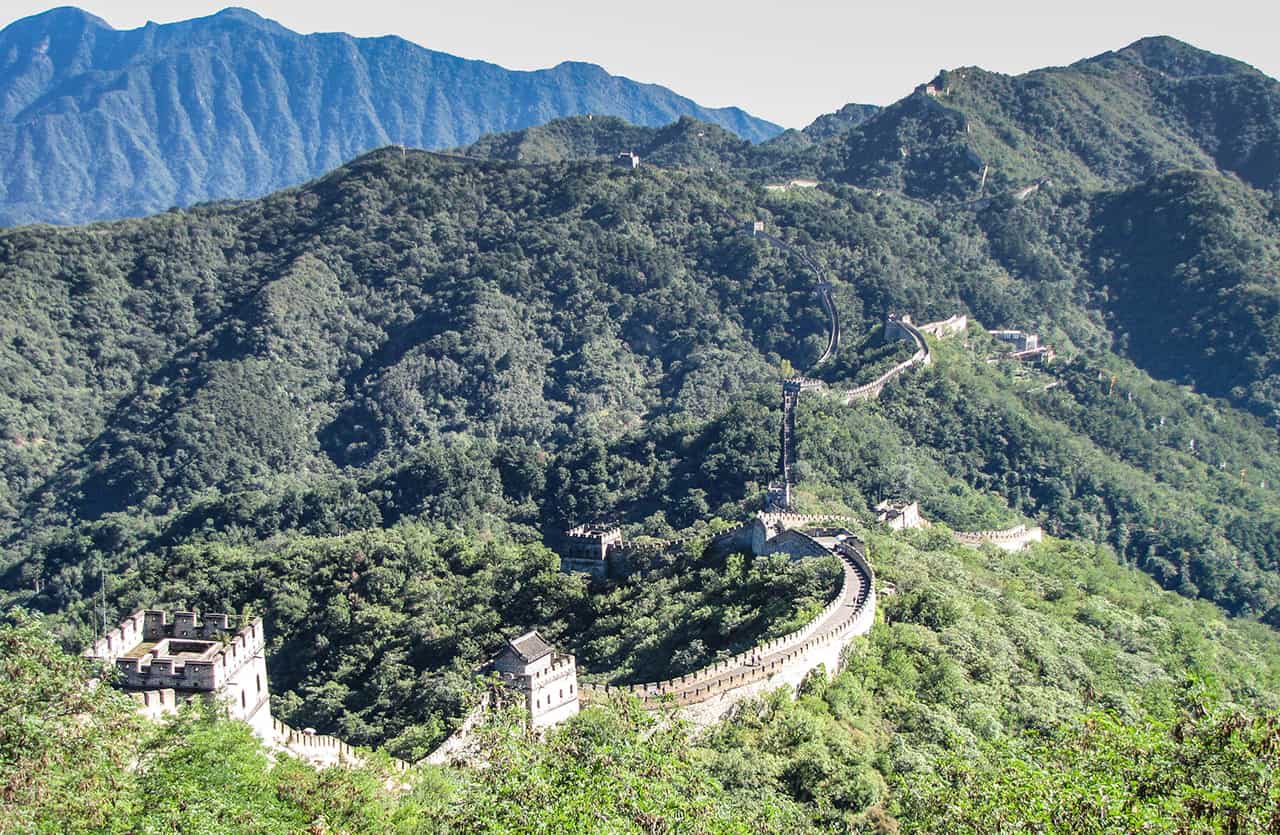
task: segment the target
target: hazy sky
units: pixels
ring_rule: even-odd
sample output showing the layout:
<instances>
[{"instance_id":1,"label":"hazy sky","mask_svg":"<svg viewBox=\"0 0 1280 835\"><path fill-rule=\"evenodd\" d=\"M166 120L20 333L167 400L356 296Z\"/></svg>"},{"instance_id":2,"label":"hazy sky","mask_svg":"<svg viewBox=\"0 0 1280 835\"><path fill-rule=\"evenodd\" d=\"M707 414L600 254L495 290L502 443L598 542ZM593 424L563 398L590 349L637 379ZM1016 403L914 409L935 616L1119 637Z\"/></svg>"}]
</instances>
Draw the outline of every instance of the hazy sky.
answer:
<instances>
[{"instance_id":1,"label":"hazy sky","mask_svg":"<svg viewBox=\"0 0 1280 835\"><path fill-rule=\"evenodd\" d=\"M800 127L850 101L888 104L943 69L969 64L1008 73L1070 62L1125 45L1145 35L1167 34L1245 61L1280 78L1280 4L1272 0L1055 0L981 0L937 2L831 2L796 0L781 2L561 0L550 4L527 0L400 0L257 0L250 8L299 32L342 31L361 36L396 34L430 48L519 69L545 68L565 60L589 61L636 80L659 83L708 106L736 105L788 127ZM206 15L227 4L200 0L84 0L83 7L121 29ZM4 0L0 26L51 7L37 0Z\"/></svg>"}]
</instances>

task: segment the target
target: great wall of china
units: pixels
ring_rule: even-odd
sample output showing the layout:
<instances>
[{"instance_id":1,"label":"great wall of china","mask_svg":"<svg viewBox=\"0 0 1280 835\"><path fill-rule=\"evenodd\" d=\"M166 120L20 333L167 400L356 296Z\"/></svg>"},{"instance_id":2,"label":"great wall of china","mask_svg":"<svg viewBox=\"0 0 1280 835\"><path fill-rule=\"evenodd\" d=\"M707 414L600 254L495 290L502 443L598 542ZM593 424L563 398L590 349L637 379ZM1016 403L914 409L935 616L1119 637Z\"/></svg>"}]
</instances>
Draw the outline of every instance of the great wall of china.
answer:
<instances>
[{"instance_id":1,"label":"great wall of china","mask_svg":"<svg viewBox=\"0 0 1280 835\"><path fill-rule=\"evenodd\" d=\"M836 527L803 529L786 527L769 541L781 539L783 533L790 534L791 544L777 543L778 551L808 555L834 554L841 560L843 579L838 593L813 620L800 629L762 643L689 674L654 682L620 686L583 685L583 695L589 699L622 694L635 695L649 708L668 703L678 706L684 716L702 725L716 721L741 700L780 686L797 687L804 677L821 664L831 675L840 668L840 653L851 638L868 633L874 623L876 602L874 572L866 559L864 545L848 530ZM767 541L762 553L775 552Z\"/></svg>"},{"instance_id":2,"label":"great wall of china","mask_svg":"<svg viewBox=\"0 0 1280 835\"><path fill-rule=\"evenodd\" d=\"M561 570L590 573L598 579L624 576L663 555L696 543L705 553L748 551L757 555L783 553L795 557L833 555L841 562L842 578L839 590L819 613L803 627L682 676L631 685L582 685L581 697L589 702L626 693L653 710L670 704L697 725L711 724L742 700L779 687L795 688L820 666L830 676L839 670L847 642L870 631L876 617L876 580L862 540L842 525L843 517L792 513L796 455L796 411L801 393L837 394L825 382L797 375L783 381L780 480L770 485L764 508L753 520L707 538L644 542L624 540L618 526L581 526L566 533ZM232 716L249 722L272 750L288 752L320 766L358 764L364 755L337 737L297 730L270 716L265 682L264 635L260 618L230 637L227 615L208 615L199 623L194 613L177 613L171 624L164 613L140 610L85 651L86 655L117 666L141 712L154 718L175 712L183 702L202 696L222 700ZM538 654L503 677L522 687L533 726L551 724L578 711L574 656ZM925 334L941 339L966 331L968 318L961 314L916 327L910 316L888 317L884 337L913 341L914 353L868 383L837 393L844 404L878 398L887 384L912 368L931 365L933 359ZM830 320L827 346L814 367L833 359L840 347L841 328L828 279L806 252L766 233L758 220L749 231L800 259L815 276L815 290ZM494 702L488 693L450 736L425 761L438 764L474 756L473 731ZM1019 525L1006 530L954 533L957 540L968 545L991 544L1011 552L1043 539L1041 529ZM929 525L914 504L879 508L881 521L898 530ZM518 639L551 650L534 632ZM553 678L560 686L553 717L551 691ZM392 759L393 766L405 770L410 764ZM518 645L509 640L506 658Z\"/></svg>"}]
</instances>

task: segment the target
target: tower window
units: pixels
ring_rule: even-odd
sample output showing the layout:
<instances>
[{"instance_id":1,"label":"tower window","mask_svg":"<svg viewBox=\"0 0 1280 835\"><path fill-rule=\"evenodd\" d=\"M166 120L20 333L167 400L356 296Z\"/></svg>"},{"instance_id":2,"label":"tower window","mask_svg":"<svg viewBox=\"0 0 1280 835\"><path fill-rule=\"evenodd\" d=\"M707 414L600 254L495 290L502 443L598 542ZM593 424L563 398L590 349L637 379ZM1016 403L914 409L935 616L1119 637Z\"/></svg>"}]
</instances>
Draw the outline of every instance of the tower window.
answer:
<instances>
[{"instance_id":1,"label":"tower window","mask_svg":"<svg viewBox=\"0 0 1280 835\"><path fill-rule=\"evenodd\" d=\"M256 674L255 679L257 687L257 692L260 693L262 688L261 683L260 674Z\"/></svg>"},{"instance_id":2,"label":"tower window","mask_svg":"<svg viewBox=\"0 0 1280 835\"><path fill-rule=\"evenodd\" d=\"M241 693L242 709L247 709L247 701L246 696L244 691L242 689Z\"/></svg>"}]
</instances>

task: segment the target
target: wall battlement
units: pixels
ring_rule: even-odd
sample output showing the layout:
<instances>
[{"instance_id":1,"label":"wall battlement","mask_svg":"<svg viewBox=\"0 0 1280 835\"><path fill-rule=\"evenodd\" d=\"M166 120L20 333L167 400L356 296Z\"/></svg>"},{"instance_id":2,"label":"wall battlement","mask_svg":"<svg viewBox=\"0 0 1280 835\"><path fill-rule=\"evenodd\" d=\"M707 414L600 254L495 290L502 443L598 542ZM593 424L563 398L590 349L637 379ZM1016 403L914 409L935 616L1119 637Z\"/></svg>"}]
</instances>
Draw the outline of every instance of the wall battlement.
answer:
<instances>
[{"instance_id":1,"label":"wall battlement","mask_svg":"<svg viewBox=\"0 0 1280 835\"><path fill-rule=\"evenodd\" d=\"M1043 531L1041 527L1037 526L1029 528L1025 525L1021 524L1004 530L991 530L968 532L954 532L955 538L963 544L977 546L985 543L989 543L1008 551L1017 551L1029 544L1043 541Z\"/></svg>"},{"instance_id":2,"label":"wall battlement","mask_svg":"<svg viewBox=\"0 0 1280 835\"><path fill-rule=\"evenodd\" d=\"M108 663L113 661L121 676L121 686L127 689L157 690L170 689L212 692L218 690L264 650L265 640L261 618L256 619L233 635L230 631L228 615L208 615L203 622L197 621L195 613L177 612L170 621L164 612L156 610L140 610L129 617L112 633L96 642L85 654L94 659ZM135 628L140 618L143 625L141 631ZM126 646L126 640L132 640L132 646Z\"/></svg>"},{"instance_id":3,"label":"wall battlement","mask_svg":"<svg viewBox=\"0 0 1280 835\"><path fill-rule=\"evenodd\" d=\"M968 317L964 314L955 314L946 319L917 326L921 332L939 339L944 339L966 331L968 326Z\"/></svg>"},{"instance_id":4,"label":"wall battlement","mask_svg":"<svg viewBox=\"0 0 1280 835\"><path fill-rule=\"evenodd\" d=\"M156 609L139 609L121 621L119 625L84 650L85 657L113 666L118 673L117 686L131 693L143 714L153 718L176 711L180 704L198 697L224 705L230 718L246 721L264 741L270 741L271 733L268 684L265 662L265 633L261 617L252 620L238 629L227 614L184 612L167 613Z\"/></svg>"},{"instance_id":5,"label":"wall battlement","mask_svg":"<svg viewBox=\"0 0 1280 835\"><path fill-rule=\"evenodd\" d=\"M886 322L886 339L909 339L915 343L917 349L910 358L894 366L871 382L845 391L844 401L847 405L860 400L877 399L885 386L891 381L911 368L918 366L927 366L932 364L932 355L923 334L911 321L910 316L895 317L891 315Z\"/></svg>"},{"instance_id":6,"label":"wall battlement","mask_svg":"<svg viewBox=\"0 0 1280 835\"><path fill-rule=\"evenodd\" d=\"M655 706L663 699L669 697L682 707L699 705L719 697L729 698L731 702L754 693L750 685L772 682L795 683L817 664L831 661L830 672L834 672L840 649L849 638L869 631L874 619L875 600L874 574L865 557L865 545L845 529L833 527L811 531L818 536L832 538L839 534L848 537L827 548L808 533L792 529L786 533L808 538L825 553L832 553L840 558L845 568L840 590L816 617L803 627L786 635L763 642L743 652L688 674L664 680L630 685L583 685L584 693L595 696L628 693L637 696L649 706Z\"/></svg>"}]
</instances>

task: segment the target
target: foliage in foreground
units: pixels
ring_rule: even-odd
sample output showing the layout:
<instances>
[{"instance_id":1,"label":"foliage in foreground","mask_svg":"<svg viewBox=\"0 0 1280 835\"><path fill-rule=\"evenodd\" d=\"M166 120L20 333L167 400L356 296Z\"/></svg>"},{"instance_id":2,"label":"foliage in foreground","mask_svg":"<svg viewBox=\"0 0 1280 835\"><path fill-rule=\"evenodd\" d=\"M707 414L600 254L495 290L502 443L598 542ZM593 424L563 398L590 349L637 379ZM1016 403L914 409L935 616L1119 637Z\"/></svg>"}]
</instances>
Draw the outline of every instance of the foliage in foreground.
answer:
<instances>
[{"instance_id":1,"label":"foliage in foreground","mask_svg":"<svg viewBox=\"0 0 1280 835\"><path fill-rule=\"evenodd\" d=\"M1145 832L1198 832L1255 833L1280 831L1280 716L1258 716L1227 709L1206 712L1197 705L1192 712L1163 712L1127 722L1105 712L1093 713L1051 735L1022 742L988 744L979 759L950 756L940 763L938 769L903 787L902 814L912 832L982 833L993 832L1051 832L1084 835Z\"/></svg>"},{"instance_id":2,"label":"foliage in foreground","mask_svg":"<svg viewBox=\"0 0 1280 835\"><path fill-rule=\"evenodd\" d=\"M0 720L0 832L284 833L309 832L526 833L788 833L808 831L804 809L782 796L732 795L695 763L684 727L652 719L634 704L591 709L540 743L511 715L500 715L482 730L488 766L481 769L442 769L423 765L406 774L396 773L379 755L369 754L361 768L315 769L292 758L267 752L244 724L217 718L212 709L193 707L162 725L140 721L127 698L103 685L89 684L90 664L60 651L35 619L0 628L0 692L5 698Z\"/></svg>"},{"instance_id":3,"label":"foliage in foreground","mask_svg":"<svg viewBox=\"0 0 1280 835\"><path fill-rule=\"evenodd\" d=\"M192 708L162 725L140 721L123 695L89 682L90 665L58 649L37 620L0 628L0 696L0 832L254 832L582 833L1027 832L1090 833L1197 831L1274 832L1280 817L1280 715L1225 706L1208 689L1151 688L1141 706L1126 712L1096 710L1034 734L982 739L953 734L948 747L903 752L920 731L895 737L885 731L911 700L851 669L830 682L812 677L795 702L778 692L745 707L741 716L696 743L672 717L648 715L630 698L594 706L539 740L529 735L513 713L496 716L479 730L485 768L421 767L397 774L380 755L368 754L362 767L320 770L264 749L244 724L217 718L211 709ZM901 763L913 755L925 766L903 771Z\"/></svg>"}]
</instances>

